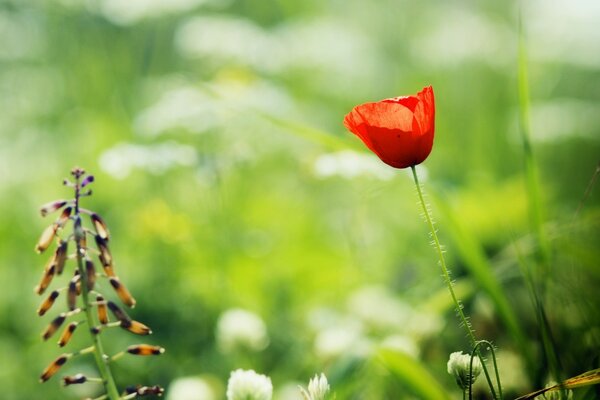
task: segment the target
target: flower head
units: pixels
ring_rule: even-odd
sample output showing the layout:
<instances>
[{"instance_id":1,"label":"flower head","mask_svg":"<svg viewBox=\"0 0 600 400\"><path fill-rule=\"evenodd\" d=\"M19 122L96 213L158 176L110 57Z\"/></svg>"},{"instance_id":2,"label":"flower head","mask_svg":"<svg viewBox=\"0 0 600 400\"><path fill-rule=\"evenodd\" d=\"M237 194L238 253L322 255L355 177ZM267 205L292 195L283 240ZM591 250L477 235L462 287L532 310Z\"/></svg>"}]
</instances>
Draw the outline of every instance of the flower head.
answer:
<instances>
[{"instance_id":1,"label":"flower head","mask_svg":"<svg viewBox=\"0 0 600 400\"><path fill-rule=\"evenodd\" d=\"M239 369L232 372L228 382L226 395L228 400L271 400L273 389L270 378L262 374L258 374L252 370L245 370Z\"/></svg>"},{"instance_id":2,"label":"flower head","mask_svg":"<svg viewBox=\"0 0 600 400\"><path fill-rule=\"evenodd\" d=\"M326 376L322 372L321 375L317 375L309 381L308 387L308 391L301 387L300 389L303 396L305 400L325 400L326 396L330 389Z\"/></svg>"},{"instance_id":3,"label":"flower head","mask_svg":"<svg viewBox=\"0 0 600 400\"><path fill-rule=\"evenodd\" d=\"M472 375L469 374L471 360L471 356L468 354L464 354L461 352L455 352L450 354L449 360L447 364L447 369L449 374L454 376L459 387L464 390L474 383L482 370L482 365L478 357L473 357L472 368ZM473 379L469 379L471 375Z\"/></svg>"},{"instance_id":4,"label":"flower head","mask_svg":"<svg viewBox=\"0 0 600 400\"><path fill-rule=\"evenodd\" d=\"M255 351L259 351L265 349L269 343L269 337L267 332L267 328L264 322L258 315L246 310L236 308L225 311L219 318L217 323L216 334L218 344L221 350L225 352L229 352L240 348Z\"/></svg>"},{"instance_id":5,"label":"flower head","mask_svg":"<svg viewBox=\"0 0 600 400\"><path fill-rule=\"evenodd\" d=\"M416 95L398 97L387 99L377 102L358 105L344 118L344 125L364 142L367 147L372 151L385 163L396 168L405 168L414 166L424 161L431 152L434 137L435 111L434 95L432 87L428 86Z\"/></svg>"}]
</instances>

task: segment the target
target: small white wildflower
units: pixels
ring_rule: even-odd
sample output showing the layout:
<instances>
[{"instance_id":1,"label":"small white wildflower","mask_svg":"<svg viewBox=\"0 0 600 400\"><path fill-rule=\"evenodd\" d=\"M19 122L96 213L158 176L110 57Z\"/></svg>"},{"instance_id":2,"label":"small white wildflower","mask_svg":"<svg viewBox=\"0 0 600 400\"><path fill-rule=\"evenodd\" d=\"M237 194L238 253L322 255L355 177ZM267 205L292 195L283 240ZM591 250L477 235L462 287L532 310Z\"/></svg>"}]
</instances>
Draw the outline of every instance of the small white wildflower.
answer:
<instances>
[{"instance_id":1,"label":"small white wildflower","mask_svg":"<svg viewBox=\"0 0 600 400\"><path fill-rule=\"evenodd\" d=\"M216 331L217 343L222 351L229 352L238 348L243 348L254 351L260 351L267 347L269 340L266 326L262 319L257 315L251 312L241 309L230 309L223 313L218 319Z\"/></svg>"},{"instance_id":2,"label":"small white wildflower","mask_svg":"<svg viewBox=\"0 0 600 400\"><path fill-rule=\"evenodd\" d=\"M300 388L302 394L305 400L325 400L326 396L330 389L326 376L322 372L320 376L316 375L314 378L310 379L308 386L308 391L301 387Z\"/></svg>"},{"instance_id":3,"label":"small white wildflower","mask_svg":"<svg viewBox=\"0 0 600 400\"><path fill-rule=\"evenodd\" d=\"M459 387L464 390L468 388L470 384L473 384L481 372L482 370L482 365L478 357L473 358L472 371L472 379L469 379L469 374L471 358L470 354L464 354L461 352L452 352L450 355L447 365L447 370L450 375L454 376Z\"/></svg>"},{"instance_id":4,"label":"small white wildflower","mask_svg":"<svg viewBox=\"0 0 600 400\"><path fill-rule=\"evenodd\" d=\"M273 391L272 384L270 378L262 374L258 374L253 370L245 370L239 369L232 372L228 382L226 395L228 400L271 400Z\"/></svg>"}]
</instances>

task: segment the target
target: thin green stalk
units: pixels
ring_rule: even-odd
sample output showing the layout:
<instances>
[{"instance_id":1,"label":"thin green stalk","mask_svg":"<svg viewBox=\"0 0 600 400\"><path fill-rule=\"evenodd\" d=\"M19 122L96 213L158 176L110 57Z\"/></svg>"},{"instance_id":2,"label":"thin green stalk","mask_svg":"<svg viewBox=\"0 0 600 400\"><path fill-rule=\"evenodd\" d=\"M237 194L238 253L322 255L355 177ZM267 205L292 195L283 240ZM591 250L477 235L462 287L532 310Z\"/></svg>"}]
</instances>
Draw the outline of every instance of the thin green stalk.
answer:
<instances>
[{"instance_id":1,"label":"thin green stalk","mask_svg":"<svg viewBox=\"0 0 600 400\"><path fill-rule=\"evenodd\" d=\"M90 328L96 326L96 321L92 309L93 308L89 299L89 291L87 285L87 272L84 263L83 256L86 250L81 247L81 243L86 234L82 229L74 228L74 236L76 244L76 249L77 265L80 277L81 294L83 300L87 323ZM94 348L94 357L101 377L106 391L106 395L109 400L120 400L119 392L111 372L110 367L104 357L105 352L100 338L100 334L94 334L88 329ZM75 192L75 220L80 218L79 206L80 190L80 186L79 177L76 177Z\"/></svg>"},{"instance_id":2,"label":"thin green stalk","mask_svg":"<svg viewBox=\"0 0 600 400\"><path fill-rule=\"evenodd\" d=\"M465 328L472 347L475 347L477 342L475 335L459 301L455 293L449 271L447 267L443 253L442 247L438 238L434 224L425 201L416 171L415 166L411 166L412 174L417 190L420 202L433 239L434 246L437 252L443 276L455 306L457 314L462 324ZM494 399L498 398L483 358L479 350L477 348L477 354L481 361L484 373Z\"/></svg>"},{"instance_id":3,"label":"thin green stalk","mask_svg":"<svg viewBox=\"0 0 600 400\"><path fill-rule=\"evenodd\" d=\"M544 216L540 193L540 180L531 142L530 100L528 80L527 55L521 11L518 23L518 81L519 103L519 115L521 138L524 151L524 165L529 204L529 213L538 250L536 262L538 283L530 282L530 286L533 288L536 301L536 315L539 326L545 358L551 372L556 381L561 381L560 366L560 361L552 335L543 302L546 295L547 280L549 280L550 246L543 227Z\"/></svg>"}]
</instances>

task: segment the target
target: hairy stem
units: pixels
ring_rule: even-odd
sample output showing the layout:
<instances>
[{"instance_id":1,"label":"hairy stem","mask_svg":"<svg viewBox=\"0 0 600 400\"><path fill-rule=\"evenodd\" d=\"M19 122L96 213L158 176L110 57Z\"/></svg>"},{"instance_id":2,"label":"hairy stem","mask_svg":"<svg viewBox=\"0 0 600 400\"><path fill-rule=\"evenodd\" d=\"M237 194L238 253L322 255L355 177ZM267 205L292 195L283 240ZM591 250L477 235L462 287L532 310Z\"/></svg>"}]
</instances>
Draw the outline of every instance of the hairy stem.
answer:
<instances>
[{"instance_id":1,"label":"hairy stem","mask_svg":"<svg viewBox=\"0 0 600 400\"><path fill-rule=\"evenodd\" d=\"M411 166L412 173L426 221L429 227L434 246L437 252L444 279L449 291L455 307L458 316L467 333L471 346L474 347L477 342L474 332L455 293L449 271L444 258L442 247L438 238L435 227L424 198L423 193L416 171L415 166ZM494 399L498 399L484 360L478 348L476 353L480 359L487 381Z\"/></svg>"},{"instance_id":2,"label":"hairy stem","mask_svg":"<svg viewBox=\"0 0 600 400\"><path fill-rule=\"evenodd\" d=\"M83 230L75 228L74 235L77 248L76 251L77 265L80 276L81 295L83 300L87 323L89 328L96 326L96 320L92 311L92 307L90 300L89 291L87 285L87 272L84 266L84 256L86 249L81 247L81 242L86 234ZM89 332L94 348L94 357L105 388L107 399L112 400L119 400L120 396L110 369L110 367L104 357L104 351L100 335L92 333L90 328ZM75 194L75 219L80 218L79 202L80 196L80 184L79 177L76 177Z\"/></svg>"}]
</instances>

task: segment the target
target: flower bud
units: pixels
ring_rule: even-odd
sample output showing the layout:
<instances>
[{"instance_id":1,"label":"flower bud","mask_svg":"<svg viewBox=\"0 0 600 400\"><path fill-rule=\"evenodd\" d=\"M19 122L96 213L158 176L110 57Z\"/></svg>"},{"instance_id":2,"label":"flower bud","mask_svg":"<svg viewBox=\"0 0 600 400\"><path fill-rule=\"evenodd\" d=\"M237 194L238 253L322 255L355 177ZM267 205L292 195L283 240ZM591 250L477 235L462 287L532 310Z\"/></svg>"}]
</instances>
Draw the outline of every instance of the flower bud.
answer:
<instances>
[{"instance_id":1,"label":"flower bud","mask_svg":"<svg viewBox=\"0 0 600 400\"><path fill-rule=\"evenodd\" d=\"M90 216L91 219L98 236L105 241L108 242L109 238L109 232L107 227L105 223L101 217L97 214L93 212Z\"/></svg>"},{"instance_id":2,"label":"flower bud","mask_svg":"<svg viewBox=\"0 0 600 400\"><path fill-rule=\"evenodd\" d=\"M88 259L88 260L85 261L86 271L86 279L87 287L88 291L89 291L93 290L95 285L96 279L96 273L94 265L92 261Z\"/></svg>"},{"instance_id":3,"label":"flower bud","mask_svg":"<svg viewBox=\"0 0 600 400\"><path fill-rule=\"evenodd\" d=\"M44 217L50 213L54 212L66 205L68 203L67 200L57 200L43 205L40 209L40 213L42 217Z\"/></svg>"},{"instance_id":4,"label":"flower bud","mask_svg":"<svg viewBox=\"0 0 600 400\"><path fill-rule=\"evenodd\" d=\"M81 219L79 216L76 216L74 224L74 234L75 240L79 247L78 251L85 251L87 248L87 243L85 231L83 229Z\"/></svg>"},{"instance_id":5,"label":"flower bud","mask_svg":"<svg viewBox=\"0 0 600 400\"><path fill-rule=\"evenodd\" d=\"M87 377L82 374L77 374L73 376L65 376L62 378L63 384L63 386L67 386L75 384L82 384L86 382L87 381Z\"/></svg>"},{"instance_id":6,"label":"flower bud","mask_svg":"<svg viewBox=\"0 0 600 400\"><path fill-rule=\"evenodd\" d=\"M97 303L97 309L99 321L102 324L107 324L108 322L108 315L107 310L106 303L103 297L104 296L99 295L96 297Z\"/></svg>"},{"instance_id":7,"label":"flower bud","mask_svg":"<svg viewBox=\"0 0 600 400\"><path fill-rule=\"evenodd\" d=\"M50 294L40 305L37 311L37 312L39 316L43 316L53 305L56 299L59 295L59 291L53 290Z\"/></svg>"},{"instance_id":8,"label":"flower bud","mask_svg":"<svg viewBox=\"0 0 600 400\"><path fill-rule=\"evenodd\" d=\"M50 264L45 270L40 283L36 286L35 291L38 295L39 295L43 294L50 284L53 278L55 273L55 269L56 269L54 264Z\"/></svg>"},{"instance_id":9,"label":"flower bud","mask_svg":"<svg viewBox=\"0 0 600 400\"><path fill-rule=\"evenodd\" d=\"M66 207L61 214L56 223L57 227L62 227L66 224L70 217L72 211L72 207Z\"/></svg>"},{"instance_id":10,"label":"flower bud","mask_svg":"<svg viewBox=\"0 0 600 400\"><path fill-rule=\"evenodd\" d=\"M474 357L472 363L472 374L469 373L471 360L471 355L460 352L455 352L450 354L449 360L447 364L447 370L449 374L455 377L457 384L462 390L466 390L469 386L473 384L481 372L482 370L482 364L478 357Z\"/></svg>"},{"instance_id":11,"label":"flower bud","mask_svg":"<svg viewBox=\"0 0 600 400\"><path fill-rule=\"evenodd\" d=\"M63 241L61 240L58 245L55 251L54 256L54 261L56 265L56 271L57 275L61 275L64 269L65 263L67 258L68 246L68 241Z\"/></svg>"},{"instance_id":12,"label":"flower bud","mask_svg":"<svg viewBox=\"0 0 600 400\"><path fill-rule=\"evenodd\" d=\"M63 354L56 359L45 369L40 377L40 380L42 383L45 382L53 376L67 361L71 356L71 354Z\"/></svg>"},{"instance_id":13,"label":"flower bud","mask_svg":"<svg viewBox=\"0 0 600 400\"><path fill-rule=\"evenodd\" d=\"M59 339L58 344L60 347L64 347L70 340L74 332L78 325L78 323L76 322L71 322L66 326Z\"/></svg>"},{"instance_id":14,"label":"flower bud","mask_svg":"<svg viewBox=\"0 0 600 400\"><path fill-rule=\"evenodd\" d=\"M137 385L139 386L129 386L125 388L125 394L130 395L135 394L141 397L149 395L153 395L162 396L164 392L163 388L157 385L153 386L143 386Z\"/></svg>"},{"instance_id":15,"label":"flower bud","mask_svg":"<svg viewBox=\"0 0 600 400\"><path fill-rule=\"evenodd\" d=\"M134 320L131 320L128 322L121 321L121 327L126 330L127 330L132 333L143 336L148 335L152 333L151 329L147 326L139 322Z\"/></svg>"},{"instance_id":16,"label":"flower bud","mask_svg":"<svg viewBox=\"0 0 600 400\"><path fill-rule=\"evenodd\" d=\"M135 307L136 301L131 295L127 288L121 283L117 277L109 277L109 281L111 285L115 290L118 296L122 302L131 308Z\"/></svg>"},{"instance_id":17,"label":"flower bud","mask_svg":"<svg viewBox=\"0 0 600 400\"><path fill-rule=\"evenodd\" d=\"M146 344L140 344L136 345L132 345L125 350L130 354L142 356L159 355L165 352L165 349L159 346L155 346Z\"/></svg>"},{"instance_id":18,"label":"flower bud","mask_svg":"<svg viewBox=\"0 0 600 400\"><path fill-rule=\"evenodd\" d=\"M302 388L300 388L302 394L305 400L325 400L326 396L330 389L326 376L322 372L320 376L316 375L309 382L308 387L308 391Z\"/></svg>"},{"instance_id":19,"label":"flower bud","mask_svg":"<svg viewBox=\"0 0 600 400\"><path fill-rule=\"evenodd\" d=\"M62 313L54 319L48 326L42 335L43 339L46 340L50 338L61 326L65 320L66 318L66 313Z\"/></svg>"},{"instance_id":20,"label":"flower bud","mask_svg":"<svg viewBox=\"0 0 600 400\"><path fill-rule=\"evenodd\" d=\"M108 301L108 307L116 318L121 322L122 327L126 326L130 324L132 320L131 319L128 314L124 311L113 302L112 301Z\"/></svg>"},{"instance_id":21,"label":"flower bud","mask_svg":"<svg viewBox=\"0 0 600 400\"><path fill-rule=\"evenodd\" d=\"M42 253L48 248L55 236L57 227L56 224L52 224L45 229L42 234L36 245L35 250L38 253Z\"/></svg>"},{"instance_id":22,"label":"flower bud","mask_svg":"<svg viewBox=\"0 0 600 400\"><path fill-rule=\"evenodd\" d=\"M92 175L87 175L81 182L81 188L82 188L93 182L94 182L94 176Z\"/></svg>"},{"instance_id":23,"label":"flower bud","mask_svg":"<svg viewBox=\"0 0 600 400\"><path fill-rule=\"evenodd\" d=\"M94 236L95 238L96 244L98 249L100 253L100 259L103 265L112 265L113 260L107 242L108 241L104 239L98 234Z\"/></svg>"},{"instance_id":24,"label":"flower bud","mask_svg":"<svg viewBox=\"0 0 600 400\"><path fill-rule=\"evenodd\" d=\"M69 283L67 294L67 303L68 309L72 311L76 308L76 305L78 293L78 288L77 284L79 280L79 276L74 276Z\"/></svg>"}]
</instances>

